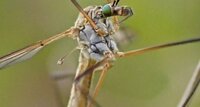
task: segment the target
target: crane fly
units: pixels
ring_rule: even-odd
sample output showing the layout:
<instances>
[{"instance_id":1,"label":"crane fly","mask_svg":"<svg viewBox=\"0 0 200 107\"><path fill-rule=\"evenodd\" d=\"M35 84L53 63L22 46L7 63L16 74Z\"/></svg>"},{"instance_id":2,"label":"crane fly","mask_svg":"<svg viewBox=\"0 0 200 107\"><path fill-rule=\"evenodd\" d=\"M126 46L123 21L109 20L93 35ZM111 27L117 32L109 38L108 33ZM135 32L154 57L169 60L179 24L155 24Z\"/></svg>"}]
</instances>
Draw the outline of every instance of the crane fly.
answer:
<instances>
[{"instance_id":1,"label":"crane fly","mask_svg":"<svg viewBox=\"0 0 200 107\"><path fill-rule=\"evenodd\" d=\"M71 92L71 96L67 107L91 107L94 105L90 101L88 97L90 94L90 87L92 79L93 72L98 71L96 70L101 70L101 75L94 91L91 97L95 99L103 82L105 74L112 66L113 61L117 58L122 58L127 56L131 56L141 54L146 52L160 49L170 47L186 44L200 42L200 38L196 38L166 43L166 44L157 45L145 48L124 52L120 52L115 42L112 38L118 30L120 23L121 23L133 15L133 12L131 8L126 6L119 6L118 4L121 0L115 0L111 1L107 0L108 3L102 6L89 6L83 9L76 0L70 0L79 11L80 13L76 21L74 26L65 31L61 33L41 41L37 42L26 47L11 53L4 56L0 57L0 70L6 67L19 62L30 58L46 46L57 40L67 37L75 38L77 39L80 50L79 64L77 70L75 78ZM125 18L120 21L118 20L118 16L124 16Z\"/></svg>"}]
</instances>

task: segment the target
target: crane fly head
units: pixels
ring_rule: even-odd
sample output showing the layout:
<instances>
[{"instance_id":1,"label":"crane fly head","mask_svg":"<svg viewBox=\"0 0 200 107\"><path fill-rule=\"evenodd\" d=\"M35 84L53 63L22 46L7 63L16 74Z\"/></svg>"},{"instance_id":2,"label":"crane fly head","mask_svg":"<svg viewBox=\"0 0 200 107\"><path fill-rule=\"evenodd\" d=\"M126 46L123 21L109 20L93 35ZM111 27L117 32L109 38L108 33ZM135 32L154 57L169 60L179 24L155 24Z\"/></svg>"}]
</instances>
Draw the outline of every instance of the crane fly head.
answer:
<instances>
[{"instance_id":1,"label":"crane fly head","mask_svg":"<svg viewBox=\"0 0 200 107\"><path fill-rule=\"evenodd\" d=\"M105 17L118 16L129 16L133 15L132 9L130 7L122 6L118 6L119 0L116 1L116 0L114 2L110 4L106 4L103 6L102 7L100 11L100 12L102 15L102 17L107 18Z\"/></svg>"}]
</instances>

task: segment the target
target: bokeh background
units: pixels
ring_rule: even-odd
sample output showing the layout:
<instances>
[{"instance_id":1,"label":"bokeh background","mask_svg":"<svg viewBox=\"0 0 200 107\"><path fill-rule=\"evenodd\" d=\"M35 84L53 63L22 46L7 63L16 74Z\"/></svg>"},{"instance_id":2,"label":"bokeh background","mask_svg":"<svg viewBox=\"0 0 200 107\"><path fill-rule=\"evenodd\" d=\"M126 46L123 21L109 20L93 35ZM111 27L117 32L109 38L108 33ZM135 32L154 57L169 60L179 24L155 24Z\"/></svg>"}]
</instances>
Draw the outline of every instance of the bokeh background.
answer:
<instances>
[{"instance_id":1,"label":"bokeh background","mask_svg":"<svg viewBox=\"0 0 200 107\"><path fill-rule=\"evenodd\" d=\"M195 68L200 58L200 43L196 43L187 45L164 49L122 59L118 59L115 63L115 65L108 73L106 79L97 99L97 102L104 107L176 107ZM65 64L62 66L55 65L58 59L71 51L76 46L76 42L69 38L65 38L54 43L48 46L31 59L27 61L14 65L0 71L0 107L66 107L68 100L71 86L76 67L78 63L78 51L65 60ZM77 17L78 12L69 0L0 0L0 56L1 56L35 42L46 38L63 31L72 26ZM200 0L121 0L120 5L127 5L133 8L135 12L135 15L122 24L133 31L135 35L133 42L123 47L123 50L129 50L136 49L162 43L181 40L189 38L200 37ZM82 6L106 4L104 0L79 0ZM198 89L189 107L200 107L200 89ZM53 77L62 75L66 76L66 78L56 79Z\"/></svg>"}]
</instances>

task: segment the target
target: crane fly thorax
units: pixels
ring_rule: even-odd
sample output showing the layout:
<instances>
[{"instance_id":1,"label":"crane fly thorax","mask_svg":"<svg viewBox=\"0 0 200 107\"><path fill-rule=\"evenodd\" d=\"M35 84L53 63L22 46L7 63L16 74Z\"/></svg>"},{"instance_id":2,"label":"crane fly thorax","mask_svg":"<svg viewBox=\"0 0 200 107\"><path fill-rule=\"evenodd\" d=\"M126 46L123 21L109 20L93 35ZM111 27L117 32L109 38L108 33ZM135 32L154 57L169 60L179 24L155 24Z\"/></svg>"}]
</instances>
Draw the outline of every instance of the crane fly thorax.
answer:
<instances>
[{"instance_id":1,"label":"crane fly thorax","mask_svg":"<svg viewBox=\"0 0 200 107\"><path fill-rule=\"evenodd\" d=\"M94 7L88 7L91 8L87 10L87 13L92 19L96 24L96 26L100 29L105 32L105 35L103 36L98 35L96 32L87 21L86 22L84 17L84 21L81 17L78 17L77 22L76 20L75 26L79 26L80 30L79 36L77 38L78 42L80 46L84 47L85 50L87 50L89 57L98 61L102 60L105 56L105 54L113 54L117 52L118 52L118 50L117 46L115 42L111 36L110 34L114 32L115 32L112 24L109 18L101 18L99 15L98 17L99 11L102 7L100 6L96 6Z\"/></svg>"}]
</instances>

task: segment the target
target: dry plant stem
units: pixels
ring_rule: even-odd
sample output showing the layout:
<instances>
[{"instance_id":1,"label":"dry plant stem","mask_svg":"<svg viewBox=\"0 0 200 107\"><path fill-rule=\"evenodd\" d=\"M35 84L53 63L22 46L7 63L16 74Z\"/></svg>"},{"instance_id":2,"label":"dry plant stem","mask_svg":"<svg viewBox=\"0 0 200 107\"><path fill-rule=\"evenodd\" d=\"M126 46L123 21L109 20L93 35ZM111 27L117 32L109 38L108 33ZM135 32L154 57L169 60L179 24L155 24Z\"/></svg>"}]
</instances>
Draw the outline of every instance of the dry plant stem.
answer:
<instances>
[{"instance_id":1,"label":"dry plant stem","mask_svg":"<svg viewBox=\"0 0 200 107\"><path fill-rule=\"evenodd\" d=\"M190 80L188 85L185 91L183 97L182 95L181 101L180 101L178 106L176 107L188 107L190 102L191 102L192 97L194 94L196 90L197 89L200 82L200 60L198 64L198 65L192 76L191 80Z\"/></svg>"},{"instance_id":2,"label":"dry plant stem","mask_svg":"<svg viewBox=\"0 0 200 107\"><path fill-rule=\"evenodd\" d=\"M94 73L92 73L88 75L86 75L79 80L78 82L74 82L71 90L71 95L68 103L68 107L87 107L88 103L88 99L90 87L91 85L92 75ZM88 59L84 56L82 52L80 54L79 60L79 64L77 69L75 78L81 74L88 68L94 65L95 63L95 61L93 61L89 59Z\"/></svg>"}]
</instances>

